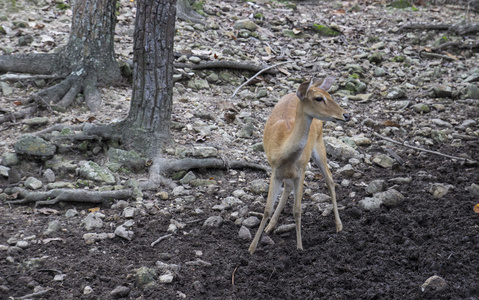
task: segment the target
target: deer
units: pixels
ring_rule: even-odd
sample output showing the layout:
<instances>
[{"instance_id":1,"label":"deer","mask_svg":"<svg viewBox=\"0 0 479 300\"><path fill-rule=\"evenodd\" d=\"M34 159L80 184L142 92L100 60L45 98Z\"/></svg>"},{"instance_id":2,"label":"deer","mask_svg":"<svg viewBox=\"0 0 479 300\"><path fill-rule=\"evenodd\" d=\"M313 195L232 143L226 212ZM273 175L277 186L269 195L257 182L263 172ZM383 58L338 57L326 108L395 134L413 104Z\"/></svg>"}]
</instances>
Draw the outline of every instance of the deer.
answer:
<instances>
[{"instance_id":1,"label":"deer","mask_svg":"<svg viewBox=\"0 0 479 300\"><path fill-rule=\"evenodd\" d=\"M319 168L324 178L332 200L336 232L340 232L343 227L339 215L336 198L335 185L327 163L326 149L323 140L323 121L346 122L350 120L350 114L346 113L333 99L331 95L327 92L335 80L334 75L315 82L314 78L301 84L295 93L285 95L274 107L265 125L263 136L263 144L267 159L272 168L268 193L263 216L254 238L249 248L251 255L255 252L263 232L270 233L275 227L288 198L292 191L294 196L293 215L295 222L297 245L297 249L303 250L301 231L301 205L306 168L311 158ZM283 182L284 186L283 191L276 209L272 216L273 209L279 195ZM265 227L270 217L272 217L267 227Z\"/></svg>"}]
</instances>

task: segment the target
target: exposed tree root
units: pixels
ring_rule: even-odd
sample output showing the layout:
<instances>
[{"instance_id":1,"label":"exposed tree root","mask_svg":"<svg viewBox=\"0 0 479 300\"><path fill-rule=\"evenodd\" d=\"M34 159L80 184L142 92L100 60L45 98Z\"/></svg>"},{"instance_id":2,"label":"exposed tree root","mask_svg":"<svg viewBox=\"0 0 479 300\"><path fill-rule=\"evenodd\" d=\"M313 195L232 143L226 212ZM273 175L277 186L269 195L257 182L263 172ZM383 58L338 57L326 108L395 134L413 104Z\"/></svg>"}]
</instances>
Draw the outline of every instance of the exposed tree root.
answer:
<instances>
[{"instance_id":1,"label":"exposed tree root","mask_svg":"<svg viewBox=\"0 0 479 300\"><path fill-rule=\"evenodd\" d=\"M159 159L160 167L160 172L163 174L170 174L181 170L202 169L206 168L225 169L243 169L247 168L260 170L266 172L270 172L271 168L266 166L254 163L243 161L237 161L235 160L229 161L217 158L186 158L182 159Z\"/></svg>"},{"instance_id":2,"label":"exposed tree root","mask_svg":"<svg viewBox=\"0 0 479 300\"><path fill-rule=\"evenodd\" d=\"M259 65L251 63L238 62L234 61L203 61L197 64L189 63L174 63L174 67L177 68L203 69L212 69L217 68L232 69L245 70L249 71L258 72L264 69L268 69L264 72L271 74L277 74L278 71L266 65Z\"/></svg>"},{"instance_id":3,"label":"exposed tree root","mask_svg":"<svg viewBox=\"0 0 479 300\"><path fill-rule=\"evenodd\" d=\"M401 29L404 30L447 30L455 33L459 35L475 34L475 33L479 32L479 24L458 25L446 24L441 23L441 24L416 23L410 23L402 26Z\"/></svg>"},{"instance_id":4,"label":"exposed tree root","mask_svg":"<svg viewBox=\"0 0 479 300\"><path fill-rule=\"evenodd\" d=\"M11 122L16 123L18 119L26 118L34 114L38 111L38 107L36 105L32 105L25 107L17 112L10 112L4 115L5 116L0 116L0 124L7 122Z\"/></svg>"},{"instance_id":5,"label":"exposed tree root","mask_svg":"<svg viewBox=\"0 0 479 300\"><path fill-rule=\"evenodd\" d=\"M8 201L5 203L14 204L23 204L35 202L38 205L54 205L61 201L66 202L100 203L113 199L128 199L132 193L131 189L127 189L112 191L91 191L80 189L81 190L65 189L54 189L46 192L38 191L30 191L24 190L18 194L24 195L24 198L20 200Z\"/></svg>"}]
</instances>

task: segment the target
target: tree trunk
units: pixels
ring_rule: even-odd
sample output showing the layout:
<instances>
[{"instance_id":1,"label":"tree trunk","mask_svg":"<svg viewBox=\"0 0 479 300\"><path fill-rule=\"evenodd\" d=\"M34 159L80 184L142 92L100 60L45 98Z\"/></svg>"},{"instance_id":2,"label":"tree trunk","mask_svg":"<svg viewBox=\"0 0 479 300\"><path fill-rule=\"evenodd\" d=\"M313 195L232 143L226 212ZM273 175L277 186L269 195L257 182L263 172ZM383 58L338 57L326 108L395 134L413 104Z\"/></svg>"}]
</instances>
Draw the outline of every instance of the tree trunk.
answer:
<instances>
[{"instance_id":1,"label":"tree trunk","mask_svg":"<svg viewBox=\"0 0 479 300\"><path fill-rule=\"evenodd\" d=\"M32 97L37 103L48 107L54 105L65 107L72 103L78 93L83 91L85 98L86 105L93 111L97 110L102 102L97 86L113 84L119 80L121 73L115 58L114 47L114 30L116 22L116 0L73 0L73 7L72 30L66 48L57 54L0 55L0 72L10 72L38 74L56 74L67 78L56 85L41 91Z\"/></svg>"},{"instance_id":2,"label":"tree trunk","mask_svg":"<svg viewBox=\"0 0 479 300\"><path fill-rule=\"evenodd\" d=\"M155 152L160 143L170 137L170 129L172 105L173 73L173 41L175 29L176 0L138 0L137 5L137 12L135 21L133 75L133 94L129 114L124 123L125 129L129 130L128 139L141 146L151 155Z\"/></svg>"}]
</instances>

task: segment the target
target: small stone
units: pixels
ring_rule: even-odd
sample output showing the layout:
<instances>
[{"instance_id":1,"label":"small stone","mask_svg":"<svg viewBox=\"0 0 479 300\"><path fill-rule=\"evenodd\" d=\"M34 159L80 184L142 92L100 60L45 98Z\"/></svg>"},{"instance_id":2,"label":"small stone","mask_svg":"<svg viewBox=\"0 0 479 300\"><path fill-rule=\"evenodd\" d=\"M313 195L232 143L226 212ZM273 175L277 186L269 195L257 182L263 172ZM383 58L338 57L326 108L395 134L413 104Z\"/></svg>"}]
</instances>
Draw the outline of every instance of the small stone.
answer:
<instances>
[{"instance_id":1,"label":"small stone","mask_svg":"<svg viewBox=\"0 0 479 300\"><path fill-rule=\"evenodd\" d=\"M10 167L15 165L19 163L19 161L18 157L16 153L8 152L7 152L3 154L1 158L2 164L3 165L7 167Z\"/></svg>"},{"instance_id":2,"label":"small stone","mask_svg":"<svg viewBox=\"0 0 479 300\"><path fill-rule=\"evenodd\" d=\"M354 169L351 164L347 164L341 168L337 170L338 173L346 177L352 177L355 172Z\"/></svg>"},{"instance_id":3,"label":"small stone","mask_svg":"<svg viewBox=\"0 0 479 300\"><path fill-rule=\"evenodd\" d=\"M51 234L56 232L60 230L61 228L61 224L59 220L54 220L48 224L48 228L44 231L44 235L51 235Z\"/></svg>"},{"instance_id":4,"label":"small stone","mask_svg":"<svg viewBox=\"0 0 479 300\"><path fill-rule=\"evenodd\" d=\"M403 88L399 87L395 87L387 94L386 98L391 99L399 99L404 98L407 96L406 92Z\"/></svg>"},{"instance_id":5,"label":"small stone","mask_svg":"<svg viewBox=\"0 0 479 300\"><path fill-rule=\"evenodd\" d=\"M275 234L280 234L288 232L295 230L296 226L294 223L290 223L292 224L288 224L282 225L276 228L274 231Z\"/></svg>"},{"instance_id":6,"label":"small stone","mask_svg":"<svg viewBox=\"0 0 479 300\"><path fill-rule=\"evenodd\" d=\"M30 244L26 241L20 240L22 241L18 241L16 244L16 248L17 247L24 249L28 247L29 245Z\"/></svg>"},{"instance_id":7,"label":"small stone","mask_svg":"<svg viewBox=\"0 0 479 300\"><path fill-rule=\"evenodd\" d=\"M173 274L167 273L169 274L165 274L158 277L160 278L158 279L160 283L172 283L174 279L174 278Z\"/></svg>"},{"instance_id":8,"label":"small stone","mask_svg":"<svg viewBox=\"0 0 479 300\"><path fill-rule=\"evenodd\" d=\"M119 225L115 230L115 235L119 236L123 238L131 241L133 239L134 233L135 232L127 230L125 226L123 225Z\"/></svg>"},{"instance_id":9,"label":"small stone","mask_svg":"<svg viewBox=\"0 0 479 300\"><path fill-rule=\"evenodd\" d=\"M449 189L453 188L453 186L449 184L437 183L433 183L430 188L429 191L433 196L433 198L437 198L435 199L441 198L448 193Z\"/></svg>"},{"instance_id":10,"label":"small stone","mask_svg":"<svg viewBox=\"0 0 479 300\"><path fill-rule=\"evenodd\" d=\"M439 126L451 128L453 127L452 124L446 121L439 119L432 119L431 122Z\"/></svg>"},{"instance_id":11,"label":"small stone","mask_svg":"<svg viewBox=\"0 0 479 300\"><path fill-rule=\"evenodd\" d=\"M43 174L43 175L45 179L48 183L53 183L55 180L55 176L54 172L50 169L46 169Z\"/></svg>"},{"instance_id":12,"label":"small stone","mask_svg":"<svg viewBox=\"0 0 479 300\"><path fill-rule=\"evenodd\" d=\"M90 230L103 227L103 223L102 218L104 218L106 216L98 212L92 212L94 213L90 213L83 219L82 223L83 223L86 230Z\"/></svg>"},{"instance_id":13,"label":"small stone","mask_svg":"<svg viewBox=\"0 0 479 300\"><path fill-rule=\"evenodd\" d=\"M369 211L371 211L379 209L382 203L381 199L380 199L373 197L367 197L358 202L358 206L364 210Z\"/></svg>"},{"instance_id":14,"label":"small stone","mask_svg":"<svg viewBox=\"0 0 479 300\"><path fill-rule=\"evenodd\" d=\"M434 275L427 279L421 287L421 291L424 292L432 292L430 291L437 292L443 290L447 285L446 281L442 278L440 276Z\"/></svg>"},{"instance_id":15,"label":"small stone","mask_svg":"<svg viewBox=\"0 0 479 300\"><path fill-rule=\"evenodd\" d=\"M267 245L273 245L275 244L271 237L270 237L267 235L262 235L260 242L260 244Z\"/></svg>"},{"instance_id":16,"label":"small stone","mask_svg":"<svg viewBox=\"0 0 479 300\"><path fill-rule=\"evenodd\" d=\"M28 177L25 182L25 187L26 187L30 189L35 190L40 189L43 185L43 183L39 180L33 177Z\"/></svg>"},{"instance_id":17,"label":"small stone","mask_svg":"<svg viewBox=\"0 0 479 300\"><path fill-rule=\"evenodd\" d=\"M199 63L201 62L201 58L200 58L196 56L191 56L188 60L193 63Z\"/></svg>"},{"instance_id":18,"label":"small stone","mask_svg":"<svg viewBox=\"0 0 479 300\"><path fill-rule=\"evenodd\" d=\"M130 292L130 288L125 286L118 286L110 292L110 295L114 298L123 298L127 297Z\"/></svg>"},{"instance_id":19,"label":"small stone","mask_svg":"<svg viewBox=\"0 0 479 300\"><path fill-rule=\"evenodd\" d=\"M384 168L391 168L393 165L395 160L392 158L384 154L380 154L373 158L372 162L375 164Z\"/></svg>"},{"instance_id":20,"label":"small stone","mask_svg":"<svg viewBox=\"0 0 479 300\"><path fill-rule=\"evenodd\" d=\"M242 225L247 226L245 227L252 228L256 227L260 224L260 220L255 216L251 216L247 218L242 222Z\"/></svg>"},{"instance_id":21,"label":"small stone","mask_svg":"<svg viewBox=\"0 0 479 300\"><path fill-rule=\"evenodd\" d=\"M71 218L77 215L78 215L78 211L75 209L68 209L65 213L65 217L67 218Z\"/></svg>"},{"instance_id":22,"label":"small stone","mask_svg":"<svg viewBox=\"0 0 479 300\"><path fill-rule=\"evenodd\" d=\"M423 103L419 103L412 106L413 110L418 113L427 113L431 110L430 109L428 105Z\"/></svg>"},{"instance_id":23,"label":"small stone","mask_svg":"<svg viewBox=\"0 0 479 300\"><path fill-rule=\"evenodd\" d=\"M468 191L472 194L477 197L479 197L479 185L474 183L472 183L470 187L469 186Z\"/></svg>"},{"instance_id":24,"label":"small stone","mask_svg":"<svg viewBox=\"0 0 479 300\"><path fill-rule=\"evenodd\" d=\"M88 295L92 293L93 292L93 288L92 288L89 286L85 286L84 291L83 289L83 294L86 295Z\"/></svg>"},{"instance_id":25,"label":"small stone","mask_svg":"<svg viewBox=\"0 0 479 300\"><path fill-rule=\"evenodd\" d=\"M331 197L328 195L320 193L316 193L311 196L311 200L314 202L322 203L329 202L331 201Z\"/></svg>"},{"instance_id":26,"label":"small stone","mask_svg":"<svg viewBox=\"0 0 479 300\"><path fill-rule=\"evenodd\" d=\"M452 93L452 88L448 86L444 86L440 85L441 86L434 87L433 90L433 95L438 98L447 98L451 97Z\"/></svg>"},{"instance_id":27,"label":"small stone","mask_svg":"<svg viewBox=\"0 0 479 300\"><path fill-rule=\"evenodd\" d=\"M3 95L6 96L8 96L12 94L13 92L13 90L11 86L6 82L2 82L4 81L0 82L0 90L1 90Z\"/></svg>"},{"instance_id":28,"label":"small stone","mask_svg":"<svg viewBox=\"0 0 479 300\"><path fill-rule=\"evenodd\" d=\"M204 228L218 228L222 226L223 222L223 218L220 216L212 216L205 220L205 221L203 225Z\"/></svg>"},{"instance_id":29,"label":"small stone","mask_svg":"<svg viewBox=\"0 0 479 300\"><path fill-rule=\"evenodd\" d=\"M385 180L375 180L371 182L370 182L368 186L366 187L366 191L367 195L372 195L378 192L381 192L386 190L387 189L387 185Z\"/></svg>"},{"instance_id":30,"label":"small stone","mask_svg":"<svg viewBox=\"0 0 479 300\"><path fill-rule=\"evenodd\" d=\"M255 194L259 195L268 193L269 188L269 184L265 180L261 179L256 179L251 182L250 187L251 191Z\"/></svg>"},{"instance_id":31,"label":"small stone","mask_svg":"<svg viewBox=\"0 0 479 300\"><path fill-rule=\"evenodd\" d=\"M467 86L466 93L467 97L471 99L479 99L479 87L475 84L470 84Z\"/></svg>"},{"instance_id":32,"label":"small stone","mask_svg":"<svg viewBox=\"0 0 479 300\"><path fill-rule=\"evenodd\" d=\"M128 219L134 218L138 211L138 209L133 207L126 207L123 211L123 216Z\"/></svg>"},{"instance_id":33,"label":"small stone","mask_svg":"<svg viewBox=\"0 0 479 300\"><path fill-rule=\"evenodd\" d=\"M240 239L249 241L250 239L251 241L252 237L250 230L245 226L241 226L238 234Z\"/></svg>"},{"instance_id":34,"label":"small stone","mask_svg":"<svg viewBox=\"0 0 479 300\"><path fill-rule=\"evenodd\" d=\"M235 29L246 29L250 31L257 31L255 30L259 27L252 21L247 19L243 20L237 20L233 26Z\"/></svg>"}]
</instances>

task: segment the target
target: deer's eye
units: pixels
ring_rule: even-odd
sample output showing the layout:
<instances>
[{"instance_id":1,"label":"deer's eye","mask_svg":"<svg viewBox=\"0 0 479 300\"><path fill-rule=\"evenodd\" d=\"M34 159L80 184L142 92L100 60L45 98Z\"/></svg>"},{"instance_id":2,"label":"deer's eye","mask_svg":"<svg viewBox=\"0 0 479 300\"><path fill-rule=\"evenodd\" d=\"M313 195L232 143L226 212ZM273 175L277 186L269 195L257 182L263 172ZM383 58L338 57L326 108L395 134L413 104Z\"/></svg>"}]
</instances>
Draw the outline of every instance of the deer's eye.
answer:
<instances>
[{"instance_id":1,"label":"deer's eye","mask_svg":"<svg viewBox=\"0 0 479 300\"><path fill-rule=\"evenodd\" d=\"M324 98L322 97L317 97L316 96L315 101L320 102L324 101Z\"/></svg>"}]
</instances>

